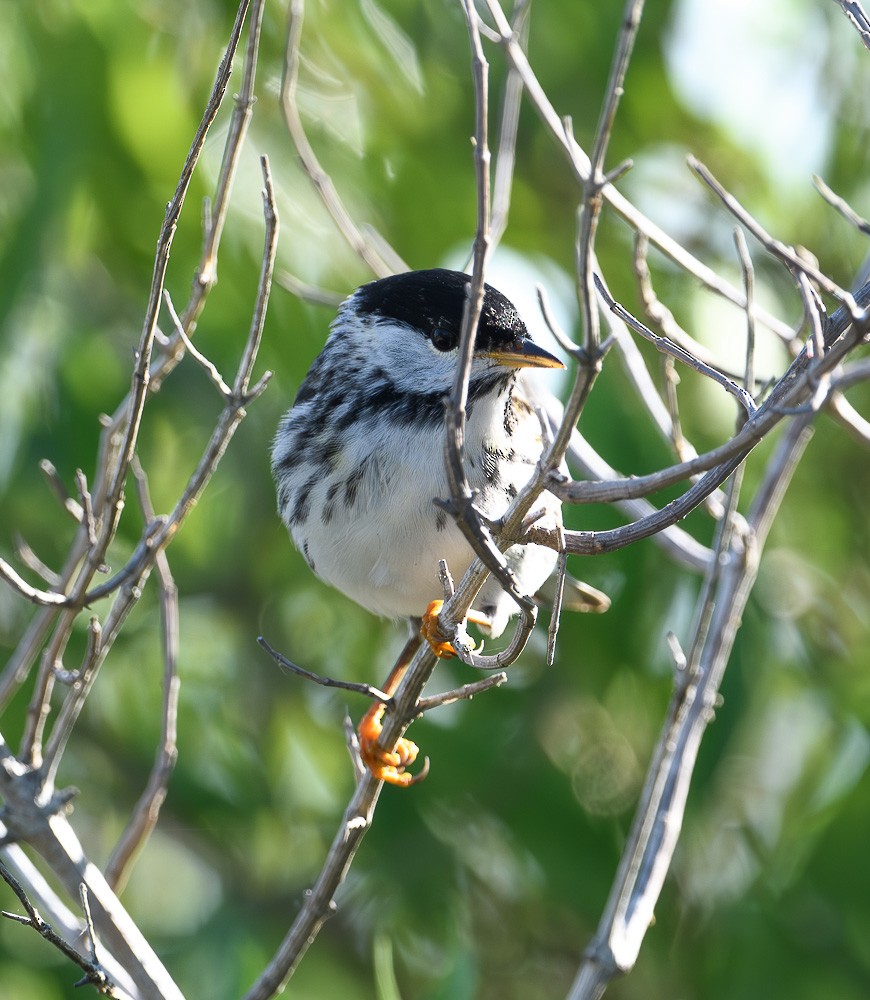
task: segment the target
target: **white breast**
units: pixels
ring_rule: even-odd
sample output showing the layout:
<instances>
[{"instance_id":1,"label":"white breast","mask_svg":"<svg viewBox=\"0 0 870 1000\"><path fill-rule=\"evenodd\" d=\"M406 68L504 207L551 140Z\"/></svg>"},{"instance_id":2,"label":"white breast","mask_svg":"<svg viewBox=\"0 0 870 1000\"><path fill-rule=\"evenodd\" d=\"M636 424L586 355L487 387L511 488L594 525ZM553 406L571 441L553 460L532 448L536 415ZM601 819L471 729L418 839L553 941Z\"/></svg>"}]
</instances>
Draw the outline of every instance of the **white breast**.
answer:
<instances>
[{"instance_id":1,"label":"white breast","mask_svg":"<svg viewBox=\"0 0 870 1000\"><path fill-rule=\"evenodd\" d=\"M444 432L439 428L397 426L384 421L376 437L372 433L345 438L346 443L319 481L310 489L310 513L302 524L289 524L292 538L318 576L375 614L392 617L422 615L430 601L442 596L437 562L444 558L457 581L471 564L472 551L450 515L437 507L433 498L450 496L444 465ZM465 456L470 485L478 491L477 504L485 515L494 519L504 513L519 488L529 480L539 451L536 416L527 413L520 417L535 424L515 429L510 437L504 425L504 397L478 399L467 424ZM507 555L525 591L533 594L553 570L556 554L536 546L513 547ZM499 634L516 608L496 585L487 585L475 605L494 618L493 635ZM558 502L547 493L552 508L558 516ZM348 495L347 485L356 473L356 482ZM499 474L491 474L496 462Z\"/></svg>"}]
</instances>

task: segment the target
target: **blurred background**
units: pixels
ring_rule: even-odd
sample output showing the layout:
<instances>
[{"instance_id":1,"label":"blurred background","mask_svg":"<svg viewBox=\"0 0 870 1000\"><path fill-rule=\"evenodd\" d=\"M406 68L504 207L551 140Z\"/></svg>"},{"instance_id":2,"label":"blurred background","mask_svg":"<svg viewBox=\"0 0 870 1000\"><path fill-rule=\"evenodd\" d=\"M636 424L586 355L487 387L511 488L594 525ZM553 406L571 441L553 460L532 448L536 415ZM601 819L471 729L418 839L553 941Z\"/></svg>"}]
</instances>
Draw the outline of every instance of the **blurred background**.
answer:
<instances>
[{"instance_id":1,"label":"blurred background","mask_svg":"<svg viewBox=\"0 0 870 1000\"><path fill-rule=\"evenodd\" d=\"M672 686L666 632L687 638L700 579L672 565L650 541L570 568L614 597L607 616L564 619L555 667L544 667L542 629L500 690L427 716L411 732L433 763L428 780L408 793L387 789L331 919L303 962L287 994L304 1000L547 1000L564 995L603 907ZM865 855L870 821L870 537L870 468L864 448L823 415L775 525L693 782L681 845L635 971L607 992L617 1000L648 998L864 998L870 995L870 882ZM252 406L210 488L168 552L181 597L179 761L157 831L140 859L122 899L188 996L224 1000L245 991L277 946L321 864L353 786L341 718L365 711L359 699L284 676L255 643L260 633L309 670L378 684L405 638L403 626L377 620L313 578L278 522L268 464L269 439L326 335L333 309L304 303L275 284L258 369L276 372L266 394ZM61 564L73 531L37 468L48 457L72 489L75 469L93 470L101 415L124 398L144 312L159 226L214 77L235 11L231 2L147 0L0 0L0 554L13 561L16 532L52 567ZM832 277L849 288L860 271L867 243L820 199L810 181L816 172L866 216L870 213L870 56L836 5L797 0L648 0L607 165L634 158L620 189L698 256L739 284L731 221L686 170L687 152L702 158L777 238L809 247ZM300 103L312 142L357 222L374 225L412 268L462 263L474 238L473 111L467 34L460 6L447 0L310 0L303 29ZM278 270L341 296L372 277L339 237L298 165L276 102L286 28L285 4L267 5L255 108L211 295L197 331L197 344L230 378L250 321L262 247L259 154L270 155L282 220ZM93 861L105 862L145 782L159 734L162 668L157 603L152 583L107 660L64 760L59 783L80 787L72 821ZM529 105L522 108L509 228L488 276L534 320L533 283L544 282L565 328L578 333L572 274L577 190L564 160ZM542 0L531 8L529 57L558 112L572 116L579 143L590 147L623 4ZM188 358L147 406L140 447L158 513L169 510L196 464L221 407L213 386ZM671 461L611 356L582 420L587 438L622 473L648 473ZM73 997L77 971L27 928L0 922L0 997L39 1000ZM742 364L744 319L652 253L655 288L682 324L726 362ZM225 107L210 138L173 247L168 285L178 308L187 300L201 244L201 200L212 193L230 109ZM684 431L700 451L731 435L735 410L724 394L686 373L679 388ZM605 209L598 241L603 270L617 297L639 313L628 227ZM790 323L801 316L788 276L754 249L761 302ZM0 587L0 660L10 653L34 609ZM575 528L620 524L613 511L583 507L566 515ZM118 565L138 540L142 523L130 506L114 554ZM762 337L757 368L773 376L787 365L782 348ZM17 747L29 688L4 716L4 737ZM506 73L499 52L487 44L495 113ZM471 679L461 665L440 664L434 684L445 689ZM713 526L699 513L685 527L706 542ZM870 392L859 386L849 400L870 415ZM749 496L768 443L748 464ZM0 908L17 905L0 885Z\"/></svg>"}]
</instances>

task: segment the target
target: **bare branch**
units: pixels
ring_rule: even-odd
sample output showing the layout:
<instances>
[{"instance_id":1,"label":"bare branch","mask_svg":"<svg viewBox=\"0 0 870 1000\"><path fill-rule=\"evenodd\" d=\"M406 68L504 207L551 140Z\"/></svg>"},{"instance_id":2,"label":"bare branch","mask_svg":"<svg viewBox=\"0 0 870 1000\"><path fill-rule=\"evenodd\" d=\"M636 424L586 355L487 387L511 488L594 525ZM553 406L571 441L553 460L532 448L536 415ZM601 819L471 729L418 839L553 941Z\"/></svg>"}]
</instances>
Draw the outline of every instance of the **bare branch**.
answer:
<instances>
[{"instance_id":1,"label":"bare branch","mask_svg":"<svg viewBox=\"0 0 870 1000\"><path fill-rule=\"evenodd\" d=\"M291 661L271 645L264 637L260 636L257 640L259 644L279 665L285 671L302 677L319 685L326 687L352 691L360 694L372 700L379 701L387 705L392 704L392 697L376 687L368 684L345 681L317 674L299 666Z\"/></svg>"},{"instance_id":2,"label":"bare branch","mask_svg":"<svg viewBox=\"0 0 870 1000\"><path fill-rule=\"evenodd\" d=\"M732 371L718 361L706 346L694 338L679 325L670 309L659 299L653 286L648 259L649 240L641 233L636 233L635 242L634 268L640 294L646 313L651 322L661 330L667 338L682 347L700 360L717 369L730 378L736 381L740 373ZM770 378L760 378L751 386L745 386L751 392L759 385L766 384ZM795 337L794 331L789 331L788 343L794 342ZM754 324L756 310L752 308L751 313ZM746 289L744 281L744 299Z\"/></svg>"},{"instance_id":3,"label":"bare branch","mask_svg":"<svg viewBox=\"0 0 870 1000\"><path fill-rule=\"evenodd\" d=\"M138 995L149 1000L183 1000L182 995L145 939L95 866L88 861L84 851L64 813L69 794L39 795L36 783L37 774L15 759L0 740L0 792L6 805L0 829L13 839L27 841L49 865L69 897L79 899L82 883L87 887L93 919L104 953L103 963L114 980Z\"/></svg>"},{"instance_id":4,"label":"bare branch","mask_svg":"<svg viewBox=\"0 0 870 1000\"><path fill-rule=\"evenodd\" d=\"M493 184L491 228L490 242L493 249L500 242L508 223L516 149L516 144L522 93L522 82L515 69L509 67L504 86L501 115ZM513 24L515 36L524 44L528 34L530 4L524 2L515 4ZM478 18L478 26L484 27Z\"/></svg>"},{"instance_id":5,"label":"bare branch","mask_svg":"<svg viewBox=\"0 0 870 1000\"><path fill-rule=\"evenodd\" d=\"M83 515L81 506L71 497L53 463L47 459L42 459L39 464L40 471L43 473L50 488L68 514L72 516L75 521L80 522Z\"/></svg>"},{"instance_id":6,"label":"bare branch","mask_svg":"<svg viewBox=\"0 0 870 1000\"><path fill-rule=\"evenodd\" d=\"M848 19L857 30L862 41L866 48L870 49L870 20L864 10L859 0L835 0L841 8Z\"/></svg>"},{"instance_id":7,"label":"bare branch","mask_svg":"<svg viewBox=\"0 0 870 1000\"><path fill-rule=\"evenodd\" d=\"M244 404L257 396L265 387L265 381L249 393L249 385L254 364L259 350L272 283L278 235L278 217L269 160L263 155L260 160L264 186L262 194L265 229L263 258L250 330L234 384L233 396ZM271 377L269 372L265 378Z\"/></svg>"},{"instance_id":8,"label":"bare branch","mask_svg":"<svg viewBox=\"0 0 870 1000\"><path fill-rule=\"evenodd\" d=\"M297 277L284 270L279 270L275 276L276 282L292 294L303 301L309 303L337 308L346 296L312 285L302 281Z\"/></svg>"},{"instance_id":9,"label":"bare branch","mask_svg":"<svg viewBox=\"0 0 870 1000\"><path fill-rule=\"evenodd\" d=\"M102 528L102 536L94 554L100 558L114 535L121 512L119 503L128 469L134 453L150 378L150 363L170 252L178 222L194 170L204 146L206 137L222 103L230 78L233 60L249 5L248 0L241 1L227 48L220 65L213 90L185 161L175 193L168 206L158 241L150 294L134 370L128 409L116 462L110 476L106 506L109 514Z\"/></svg>"},{"instance_id":10,"label":"bare branch","mask_svg":"<svg viewBox=\"0 0 870 1000\"><path fill-rule=\"evenodd\" d=\"M562 330L551 309L548 295L543 285L536 284L536 293L540 310L547 327L563 350L570 356L576 358L581 356L582 349Z\"/></svg>"},{"instance_id":11,"label":"bare branch","mask_svg":"<svg viewBox=\"0 0 870 1000\"><path fill-rule=\"evenodd\" d=\"M165 551L160 551L156 557L156 563L162 630L162 648L164 663L163 696L160 739L146 786L132 812L131 816L108 861L104 873L108 884L118 894L125 885L134 862L156 826L177 758L177 713L180 682L177 671L179 615L177 588L173 579ZM153 520L155 516L148 489L147 476L135 457L132 468L135 477L140 507L146 519Z\"/></svg>"},{"instance_id":12,"label":"bare branch","mask_svg":"<svg viewBox=\"0 0 870 1000\"><path fill-rule=\"evenodd\" d=\"M708 578L709 600L704 602L705 612L699 617L682 684L678 684L650 768L629 838L605 912L570 993L569 1000L590 1000L601 996L609 981L632 968L650 921L679 835L690 779L701 738L712 716L721 680L758 567L758 559L773 517L808 436L805 420L793 422L780 443L752 509L748 544L735 535L728 543L728 560L712 560Z\"/></svg>"},{"instance_id":13,"label":"bare branch","mask_svg":"<svg viewBox=\"0 0 870 1000\"><path fill-rule=\"evenodd\" d=\"M215 387L224 399L232 396L232 391L223 379L215 365L200 352L188 337L181 320L176 312L169 291L164 288L164 301L176 334L184 345L186 353L192 357L194 361L202 367Z\"/></svg>"},{"instance_id":14,"label":"bare branch","mask_svg":"<svg viewBox=\"0 0 870 1000\"><path fill-rule=\"evenodd\" d=\"M858 443L866 447L870 447L870 422L860 415L844 396L835 389L831 394L828 405L829 411L832 415L849 433Z\"/></svg>"},{"instance_id":15,"label":"bare branch","mask_svg":"<svg viewBox=\"0 0 870 1000\"><path fill-rule=\"evenodd\" d=\"M103 625L93 618L80 670L73 672L63 669L63 656L79 612L90 593L103 593L91 583L102 567L120 517L128 468L136 466L135 445L144 404L183 353L184 341L179 336L159 338L156 323L169 251L190 177L228 83L231 65L248 6L243 0L204 115L161 229L151 290L129 395L112 418L105 418L95 472L90 489L81 472L77 477L81 503L67 498L65 490L55 490L80 525L59 578L58 591L31 624L3 675L1 699L8 700L25 678L41 648L41 664L28 709L20 762L3 745L0 749L0 793L4 801L2 839L28 841L73 898L81 892L92 948L99 937L100 962L131 996L180 1000L180 994L100 873L88 861L63 813L71 794L54 791L54 778L64 749L101 664L135 603L154 564L161 576L166 674L162 739L152 775L113 874L121 881L126 863L154 824L174 754L176 697L174 588L163 551L211 475L248 403L265 388L265 379L247 389L261 332L274 256L276 221L267 204L267 246L251 331L238 371L239 394L228 407L210 452L191 480L185 502L170 518L148 518L151 527L135 560L112 581L115 598ZM213 269L211 278L196 285L181 325L188 337L210 286L221 224L217 220L225 208L234 166L223 172L215 210L209 214L204 270ZM56 678L70 684L43 758L40 745ZM263 3L254 0L243 93L251 90ZM230 130L225 163L236 159L242 132ZM100 985L100 968L93 968L86 980ZM54 488L60 483L52 467L45 467Z\"/></svg>"},{"instance_id":16,"label":"bare branch","mask_svg":"<svg viewBox=\"0 0 870 1000\"><path fill-rule=\"evenodd\" d=\"M610 296L603 283L596 274L596 286L610 309L632 329L641 335L658 350L682 362L697 372L711 379L723 387L727 392L735 397L748 415L752 415L757 409L753 400L747 392L718 370L700 361L687 351L667 338L658 336L633 316Z\"/></svg>"},{"instance_id":17,"label":"bare branch","mask_svg":"<svg viewBox=\"0 0 870 1000\"><path fill-rule=\"evenodd\" d=\"M812 180L820 195L834 208L838 211L849 224L865 235L870 236L870 223L853 210L847 201L833 191L822 178L817 175L813 175Z\"/></svg>"},{"instance_id":18,"label":"bare branch","mask_svg":"<svg viewBox=\"0 0 870 1000\"><path fill-rule=\"evenodd\" d=\"M101 965L96 961L93 938L91 937L91 957L87 958L69 944L44 921L29 900L23 887L4 864L0 860L0 875L13 891L25 910L26 917L6 911L2 911L3 916L30 927L85 972L85 976L76 985L92 984L99 994L121 1000L130 996L126 993L119 990L109 979ZM86 915L91 933L93 932L89 909L86 909ZM82 891L82 904L87 905L86 893Z\"/></svg>"},{"instance_id":19,"label":"bare branch","mask_svg":"<svg viewBox=\"0 0 870 1000\"><path fill-rule=\"evenodd\" d=\"M645 360L626 324L618 315L608 308L605 317L609 325L610 335L617 348L620 361L641 402L652 420L654 426L664 441L672 443L674 436L671 414L661 396L650 373ZM599 273L597 277L606 288L606 283ZM606 306L606 300L602 297L602 301ZM612 299L608 289L607 296Z\"/></svg>"},{"instance_id":20,"label":"bare branch","mask_svg":"<svg viewBox=\"0 0 870 1000\"><path fill-rule=\"evenodd\" d=\"M461 624L455 627L453 644L459 658L465 663L478 670L502 670L515 662L524 649L537 621L537 607L533 604L529 607L520 605L520 612L513 634L507 648L493 655L485 655L475 652L463 639Z\"/></svg>"},{"instance_id":21,"label":"bare branch","mask_svg":"<svg viewBox=\"0 0 870 1000\"><path fill-rule=\"evenodd\" d=\"M378 278L387 276L394 271L377 252L355 223L343 203L330 176L322 167L307 137L296 99L299 65L299 50L304 12L304 0L291 0L288 13L288 30L280 92L280 99L287 129L305 171L325 207L350 247Z\"/></svg>"},{"instance_id":22,"label":"bare branch","mask_svg":"<svg viewBox=\"0 0 870 1000\"><path fill-rule=\"evenodd\" d=\"M755 281L754 269L742 229L735 227L734 238L744 280L744 292L746 300L746 330L747 334L744 379L744 387L747 393L752 394L755 383L755 354L756 334L755 321L753 313ZM738 428L745 421L738 415Z\"/></svg>"},{"instance_id":23,"label":"bare branch","mask_svg":"<svg viewBox=\"0 0 870 1000\"><path fill-rule=\"evenodd\" d=\"M567 570L567 553L564 548L564 530L560 525L559 529L560 539L560 549L557 564L556 587L552 606L548 631L547 657L546 659L548 666L552 666L555 661L556 646L560 624Z\"/></svg>"},{"instance_id":24,"label":"bare branch","mask_svg":"<svg viewBox=\"0 0 870 1000\"><path fill-rule=\"evenodd\" d=\"M525 54L515 38L510 24L497 0L486 0L487 7L495 22L502 46L510 65L515 68L522 79L529 99L553 138L566 155L577 180L582 185L589 176L590 161L572 135L566 133L563 121L553 107L531 67ZM609 205L635 229L641 232L668 257L718 295L742 308L746 305L741 292L690 253L685 248L639 211L610 184L601 191ZM787 340L792 334L788 325L757 306L755 313L757 320Z\"/></svg>"},{"instance_id":25,"label":"bare branch","mask_svg":"<svg viewBox=\"0 0 870 1000\"><path fill-rule=\"evenodd\" d=\"M859 323L863 321L862 313L851 294L839 286L792 249L768 234L752 215L725 189L704 164L691 155L687 161L690 167L713 192L746 229L750 231L763 246L775 257L781 261L793 272L803 272L814 281L825 291L840 301L848 310L854 321Z\"/></svg>"},{"instance_id":26,"label":"bare branch","mask_svg":"<svg viewBox=\"0 0 870 1000\"><path fill-rule=\"evenodd\" d=\"M193 294L181 325L184 330L192 329L206 295L217 280L217 261L218 251L229 207L230 195L241 152L248 129L255 101L254 91L264 5L264 0L252 0L250 24L240 90L235 97L235 106L229 125L214 200L210 202L206 220L204 242L201 260L196 275Z\"/></svg>"},{"instance_id":27,"label":"bare branch","mask_svg":"<svg viewBox=\"0 0 870 1000\"><path fill-rule=\"evenodd\" d=\"M97 533L91 497L87 484L87 480L82 470L77 468L75 477L81 503L82 515L82 521L85 527L88 544L94 548L97 544Z\"/></svg>"},{"instance_id":28,"label":"bare branch","mask_svg":"<svg viewBox=\"0 0 870 1000\"><path fill-rule=\"evenodd\" d=\"M470 700L478 694L495 687L499 687L508 681L508 674L501 672L443 693L425 698L420 698L417 704L417 710L420 716L433 709L454 703L460 700Z\"/></svg>"},{"instance_id":29,"label":"bare branch","mask_svg":"<svg viewBox=\"0 0 870 1000\"><path fill-rule=\"evenodd\" d=\"M39 575L54 592L62 587L62 580L59 574L50 569L37 555L27 541L16 531L13 536L16 553L20 561L29 569Z\"/></svg>"},{"instance_id":30,"label":"bare branch","mask_svg":"<svg viewBox=\"0 0 870 1000\"><path fill-rule=\"evenodd\" d=\"M608 82L591 152L588 175L583 184L583 201L578 229L576 270L580 293L580 302L585 334L585 349L591 357L597 350L600 342L596 298L593 281L595 235L603 202L602 193L609 181L603 174L604 162L620 100L624 91L624 83L643 9L643 0L627 0ZM573 428L579 416L582 399L566 403L566 419ZM592 388L579 380L572 395L578 395L581 388L583 399Z\"/></svg>"},{"instance_id":31,"label":"bare branch","mask_svg":"<svg viewBox=\"0 0 870 1000\"><path fill-rule=\"evenodd\" d=\"M65 595L32 587L4 560L0 557L0 576L23 597L32 603L47 606L64 606L68 604L68 599Z\"/></svg>"},{"instance_id":32,"label":"bare branch","mask_svg":"<svg viewBox=\"0 0 870 1000\"><path fill-rule=\"evenodd\" d=\"M474 163L477 186L477 228L474 242L473 271L467 289L455 376L446 411L445 466L451 493L449 504L445 505L477 556L497 579L506 592L522 607L531 607L531 601L520 592L517 581L476 510L463 463L463 450L469 377L476 333L484 298L484 273L490 246L490 196L488 132L488 65L483 54L478 27L478 19L471 0L462 0L471 42L475 103ZM450 635L461 624L476 591L472 591L464 608L454 600L447 603L441 613L440 620L444 633Z\"/></svg>"},{"instance_id":33,"label":"bare branch","mask_svg":"<svg viewBox=\"0 0 870 1000\"><path fill-rule=\"evenodd\" d=\"M264 160L266 230L260 280L247 342L241 355L232 395L227 401L199 463L170 515L158 517L147 527L140 543L125 567L109 581L89 594L88 599L114 592L116 597L104 628L104 640L98 654L81 666L81 682L68 696L60 712L46 752L47 768L56 769L60 757L102 663L118 631L135 603L159 553L169 544L208 484L246 412L244 407L265 389L270 373L266 373L252 390L248 391L248 383L260 343L271 281L277 237L277 218L274 214L268 167ZM40 714L35 716L44 721L49 688L47 682L38 702ZM37 746L40 730L33 726L33 745Z\"/></svg>"}]
</instances>

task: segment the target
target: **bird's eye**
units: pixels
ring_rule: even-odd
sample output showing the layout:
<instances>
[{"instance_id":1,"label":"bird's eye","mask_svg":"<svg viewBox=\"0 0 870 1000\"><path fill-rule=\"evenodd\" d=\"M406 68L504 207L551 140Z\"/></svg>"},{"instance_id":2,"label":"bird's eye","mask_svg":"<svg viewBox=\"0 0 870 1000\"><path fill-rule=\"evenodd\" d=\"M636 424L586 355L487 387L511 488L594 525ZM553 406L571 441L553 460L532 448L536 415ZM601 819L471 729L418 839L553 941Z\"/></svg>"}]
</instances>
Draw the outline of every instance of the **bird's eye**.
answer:
<instances>
[{"instance_id":1,"label":"bird's eye","mask_svg":"<svg viewBox=\"0 0 870 1000\"><path fill-rule=\"evenodd\" d=\"M436 350L446 353L454 349L457 344L457 335L452 331L443 327L436 327L431 334L431 341Z\"/></svg>"}]
</instances>

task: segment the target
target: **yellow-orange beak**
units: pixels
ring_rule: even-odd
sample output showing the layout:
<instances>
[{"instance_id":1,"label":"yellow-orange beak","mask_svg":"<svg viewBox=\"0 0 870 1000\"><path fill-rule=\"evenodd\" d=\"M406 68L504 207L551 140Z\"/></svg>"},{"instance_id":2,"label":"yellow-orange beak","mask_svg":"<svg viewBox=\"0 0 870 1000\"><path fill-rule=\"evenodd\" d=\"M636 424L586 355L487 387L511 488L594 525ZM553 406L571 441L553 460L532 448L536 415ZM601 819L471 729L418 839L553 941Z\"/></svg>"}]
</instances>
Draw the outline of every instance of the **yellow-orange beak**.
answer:
<instances>
[{"instance_id":1,"label":"yellow-orange beak","mask_svg":"<svg viewBox=\"0 0 870 1000\"><path fill-rule=\"evenodd\" d=\"M503 348L482 352L482 356L490 358L505 367L518 369L529 367L559 369L565 368L564 363L529 339L524 338L514 341Z\"/></svg>"}]
</instances>

